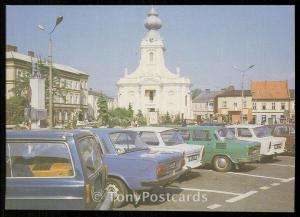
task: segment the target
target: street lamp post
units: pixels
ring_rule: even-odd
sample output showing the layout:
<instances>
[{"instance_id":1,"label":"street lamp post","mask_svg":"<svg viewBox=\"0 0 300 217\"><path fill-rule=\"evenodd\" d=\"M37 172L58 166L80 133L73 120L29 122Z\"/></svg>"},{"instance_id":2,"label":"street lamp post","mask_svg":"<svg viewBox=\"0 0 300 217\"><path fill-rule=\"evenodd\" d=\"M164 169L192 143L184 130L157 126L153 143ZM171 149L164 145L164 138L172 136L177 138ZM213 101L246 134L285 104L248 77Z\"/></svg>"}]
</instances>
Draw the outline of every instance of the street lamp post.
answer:
<instances>
[{"instance_id":1,"label":"street lamp post","mask_svg":"<svg viewBox=\"0 0 300 217\"><path fill-rule=\"evenodd\" d=\"M48 49L49 55L48 53L49 71L49 128L53 128L53 92L52 87L53 89L52 69L52 34L57 26L62 22L63 18L63 16L59 16L56 18L56 22L54 27L52 31L50 32L48 32L49 38L49 45ZM45 31L45 29L42 25L38 25L38 28L41 30Z\"/></svg>"},{"instance_id":2,"label":"street lamp post","mask_svg":"<svg viewBox=\"0 0 300 217\"><path fill-rule=\"evenodd\" d=\"M243 121L243 110L244 94L244 78L245 72L254 67L256 65L250 65L248 68L244 69L240 69L236 66L233 66L233 68L241 72L242 73L242 77L241 88L242 89L241 92L241 113L240 122L242 125Z\"/></svg>"}]
</instances>

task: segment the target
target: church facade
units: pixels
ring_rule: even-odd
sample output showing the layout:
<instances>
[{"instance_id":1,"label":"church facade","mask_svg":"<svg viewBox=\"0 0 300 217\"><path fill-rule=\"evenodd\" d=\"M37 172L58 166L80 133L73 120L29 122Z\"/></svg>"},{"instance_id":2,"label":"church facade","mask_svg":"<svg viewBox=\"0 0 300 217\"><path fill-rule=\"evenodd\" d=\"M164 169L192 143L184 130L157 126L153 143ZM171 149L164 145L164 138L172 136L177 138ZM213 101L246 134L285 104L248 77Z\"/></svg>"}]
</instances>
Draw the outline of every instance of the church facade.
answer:
<instances>
[{"instance_id":1,"label":"church facade","mask_svg":"<svg viewBox=\"0 0 300 217\"><path fill-rule=\"evenodd\" d=\"M140 44L140 51L141 55L139 65L136 70L129 74L125 67L124 77L120 79L117 83L118 92L117 101L118 106L128 108L130 103L135 113L138 113L139 110L146 115L150 112L157 112L161 115L168 113L172 116L179 115L183 118L188 119L192 117L191 104L191 92L190 94L191 83L189 79L180 75L180 70L178 67L175 73L170 72L166 67L164 58L165 52L165 45L163 40L158 31L162 27L161 22L157 12L152 7L144 24L148 31L146 33Z\"/></svg>"}]
</instances>

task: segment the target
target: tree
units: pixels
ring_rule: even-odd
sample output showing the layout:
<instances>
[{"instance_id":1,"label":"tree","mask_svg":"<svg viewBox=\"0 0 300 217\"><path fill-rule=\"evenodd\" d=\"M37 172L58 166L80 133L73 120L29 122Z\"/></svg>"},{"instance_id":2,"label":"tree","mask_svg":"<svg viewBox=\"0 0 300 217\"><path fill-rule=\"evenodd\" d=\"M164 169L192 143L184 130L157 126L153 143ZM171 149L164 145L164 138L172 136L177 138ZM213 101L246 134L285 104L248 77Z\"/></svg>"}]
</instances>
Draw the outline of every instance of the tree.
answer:
<instances>
[{"instance_id":1,"label":"tree","mask_svg":"<svg viewBox=\"0 0 300 217\"><path fill-rule=\"evenodd\" d=\"M128 108L129 114L131 118L133 118L133 114L134 112L132 108L132 104L130 103L129 102Z\"/></svg>"},{"instance_id":2,"label":"tree","mask_svg":"<svg viewBox=\"0 0 300 217\"><path fill-rule=\"evenodd\" d=\"M25 119L24 118L24 109L29 106L29 103L27 98L22 96L14 96L6 100L6 124L18 124L22 123Z\"/></svg>"},{"instance_id":3,"label":"tree","mask_svg":"<svg viewBox=\"0 0 300 217\"><path fill-rule=\"evenodd\" d=\"M173 124L180 125L181 123L181 119L180 114L176 114L174 121L173 119Z\"/></svg>"},{"instance_id":4,"label":"tree","mask_svg":"<svg viewBox=\"0 0 300 217\"><path fill-rule=\"evenodd\" d=\"M138 110L138 112L136 116L134 117L134 121L137 121L138 125L141 126L146 125L146 119L143 115L141 110Z\"/></svg>"},{"instance_id":5,"label":"tree","mask_svg":"<svg viewBox=\"0 0 300 217\"><path fill-rule=\"evenodd\" d=\"M130 112L127 110L129 109L123 108L118 107L113 109L112 108L109 112L110 116L108 123L109 127L121 126L122 127L128 127L130 125L130 121L132 120Z\"/></svg>"},{"instance_id":6,"label":"tree","mask_svg":"<svg viewBox=\"0 0 300 217\"><path fill-rule=\"evenodd\" d=\"M107 99L104 95L101 94L97 101L98 113L99 114L98 117L98 121L99 121L101 125L108 125L109 121L110 114L109 113Z\"/></svg>"},{"instance_id":7,"label":"tree","mask_svg":"<svg viewBox=\"0 0 300 217\"><path fill-rule=\"evenodd\" d=\"M197 88L191 90L192 99L196 98L202 91L201 89Z\"/></svg>"}]
</instances>

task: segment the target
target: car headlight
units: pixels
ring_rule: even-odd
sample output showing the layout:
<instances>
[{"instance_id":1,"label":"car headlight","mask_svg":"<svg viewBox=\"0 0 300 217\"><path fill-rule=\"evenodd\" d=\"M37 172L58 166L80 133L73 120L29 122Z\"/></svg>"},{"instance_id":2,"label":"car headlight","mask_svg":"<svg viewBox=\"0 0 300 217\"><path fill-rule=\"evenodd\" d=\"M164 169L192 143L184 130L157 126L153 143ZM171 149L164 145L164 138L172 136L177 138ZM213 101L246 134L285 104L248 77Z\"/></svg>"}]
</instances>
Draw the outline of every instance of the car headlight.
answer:
<instances>
[{"instance_id":1,"label":"car headlight","mask_svg":"<svg viewBox=\"0 0 300 217\"><path fill-rule=\"evenodd\" d=\"M180 162L180 167L182 168L185 164L185 159L183 158Z\"/></svg>"}]
</instances>

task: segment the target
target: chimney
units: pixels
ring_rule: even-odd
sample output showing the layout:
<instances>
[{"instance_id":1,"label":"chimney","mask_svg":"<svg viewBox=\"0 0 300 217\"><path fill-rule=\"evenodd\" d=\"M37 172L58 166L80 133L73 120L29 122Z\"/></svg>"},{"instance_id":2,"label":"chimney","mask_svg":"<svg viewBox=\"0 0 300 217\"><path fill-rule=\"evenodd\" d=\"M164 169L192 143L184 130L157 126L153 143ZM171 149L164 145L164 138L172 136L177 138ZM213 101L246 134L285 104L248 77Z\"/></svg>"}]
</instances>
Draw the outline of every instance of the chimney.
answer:
<instances>
[{"instance_id":1,"label":"chimney","mask_svg":"<svg viewBox=\"0 0 300 217\"><path fill-rule=\"evenodd\" d=\"M32 51L28 51L28 56L34 57L34 52Z\"/></svg>"},{"instance_id":2,"label":"chimney","mask_svg":"<svg viewBox=\"0 0 300 217\"><path fill-rule=\"evenodd\" d=\"M6 52L11 52L9 51L17 52L17 46L7 44L6 47Z\"/></svg>"}]
</instances>

